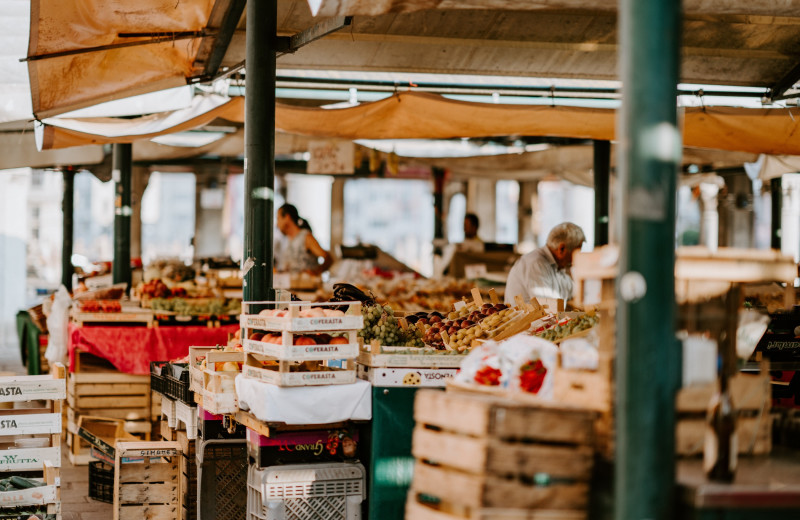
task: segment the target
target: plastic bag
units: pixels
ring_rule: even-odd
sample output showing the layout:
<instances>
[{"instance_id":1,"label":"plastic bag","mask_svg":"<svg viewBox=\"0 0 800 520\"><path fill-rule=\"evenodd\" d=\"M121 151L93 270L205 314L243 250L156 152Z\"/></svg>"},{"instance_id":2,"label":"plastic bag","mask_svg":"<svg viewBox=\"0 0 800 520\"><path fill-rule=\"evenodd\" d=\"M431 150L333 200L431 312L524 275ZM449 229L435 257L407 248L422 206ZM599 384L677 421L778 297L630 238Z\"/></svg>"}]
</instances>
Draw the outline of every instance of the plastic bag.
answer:
<instances>
[{"instance_id":1,"label":"plastic bag","mask_svg":"<svg viewBox=\"0 0 800 520\"><path fill-rule=\"evenodd\" d=\"M501 357L508 380L508 385L511 390L537 396L545 400L553 400L553 374L558 364L558 349L555 344L537 337L521 334L513 337L501 344Z\"/></svg>"},{"instance_id":2,"label":"plastic bag","mask_svg":"<svg viewBox=\"0 0 800 520\"><path fill-rule=\"evenodd\" d=\"M599 341L596 328L590 330L586 336L564 340L560 345L561 357L561 368L568 369L597 370L599 365L599 353L597 348Z\"/></svg>"},{"instance_id":3,"label":"plastic bag","mask_svg":"<svg viewBox=\"0 0 800 520\"><path fill-rule=\"evenodd\" d=\"M67 364L68 352L68 329L69 311L72 301L69 293L63 285L58 290L54 297L50 313L47 319L47 325L49 333L48 344L45 354L45 357L51 366L57 362Z\"/></svg>"},{"instance_id":4,"label":"plastic bag","mask_svg":"<svg viewBox=\"0 0 800 520\"><path fill-rule=\"evenodd\" d=\"M767 330L770 320L769 316L750 309L739 311L738 327L737 329L736 346L737 356L745 361L750 358L763 335Z\"/></svg>"},{"instance_id":5,"label":"plastic bag","mask_svg":"<svg viewBox=\"0 0 800 520\"><path fill-rule=\"evenodd\" d=\"M467 357L462 361L459 372L455 375L454 380L461 383L495 387L506 387L508 384L508 379L504 374L501 364L500 352L499 348L500 344L493 341L488 341L473 349Z\"/></svg>"},{"instance_id":6,"label":"plastic bag","mask_svg":"<svg viewBox=\"0 0 800 520\"><path fill-rule=\"evenodd\" d=\"M523 392L549 400L553 398L553 387L552 374L558 363L558 348L552 343L537 337L525 335L518 335L500 343L489 341L472 350L461 364L460 370L454 379L459 382L472 385L502 388Z\"/></svg>"}]
</instances>

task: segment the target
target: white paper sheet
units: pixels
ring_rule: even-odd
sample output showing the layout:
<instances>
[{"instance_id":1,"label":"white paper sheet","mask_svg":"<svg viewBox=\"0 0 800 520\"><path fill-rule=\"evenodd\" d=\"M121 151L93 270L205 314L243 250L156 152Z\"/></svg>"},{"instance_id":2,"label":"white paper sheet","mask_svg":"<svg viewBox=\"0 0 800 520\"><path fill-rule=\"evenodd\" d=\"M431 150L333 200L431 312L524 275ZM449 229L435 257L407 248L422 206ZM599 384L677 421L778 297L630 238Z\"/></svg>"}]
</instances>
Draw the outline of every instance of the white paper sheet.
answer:
<instances>
[{"instance_id":1,"label":"white paper sheet","mask_svg":"<svg viewBox=\"0 0 800 520\"><path fill-rule=\"evenodd\" d=\"M326 424L354 420L371 420L371 386L367 381L357 380L355 384L283 388L239 375L235 380L240 409L248 409L258 419L265 422L279 422L298 425L311 424Z\"/></svg>"}]
</instances>

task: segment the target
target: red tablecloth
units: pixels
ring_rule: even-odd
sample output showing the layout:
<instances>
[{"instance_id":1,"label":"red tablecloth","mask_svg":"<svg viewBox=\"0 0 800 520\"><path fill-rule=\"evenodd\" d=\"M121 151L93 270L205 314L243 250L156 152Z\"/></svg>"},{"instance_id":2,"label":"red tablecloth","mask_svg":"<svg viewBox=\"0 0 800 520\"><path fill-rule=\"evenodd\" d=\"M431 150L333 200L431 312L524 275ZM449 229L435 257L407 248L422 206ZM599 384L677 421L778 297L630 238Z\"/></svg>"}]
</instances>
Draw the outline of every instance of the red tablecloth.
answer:
<instances>
[{"instance_id":1,"label":"red tablecloth","mask_svg":"<svg viewBox=\"0 0 800 520\"><path fill-rule=\"evenodd\" d=\"M239 328L238 324L226 325L216 328L209 328L205 326L162 326L150 328L139 326L135 327L117 326L86 326L80 327L74 324L69 324L69 363L71 372L74 366L75 349L107 359L122 372L134 374L148 374L150 361L172 360L186 356L190 346L212 346L227 343L228 334L233 333Z\"/></svg>"}]
</instances>

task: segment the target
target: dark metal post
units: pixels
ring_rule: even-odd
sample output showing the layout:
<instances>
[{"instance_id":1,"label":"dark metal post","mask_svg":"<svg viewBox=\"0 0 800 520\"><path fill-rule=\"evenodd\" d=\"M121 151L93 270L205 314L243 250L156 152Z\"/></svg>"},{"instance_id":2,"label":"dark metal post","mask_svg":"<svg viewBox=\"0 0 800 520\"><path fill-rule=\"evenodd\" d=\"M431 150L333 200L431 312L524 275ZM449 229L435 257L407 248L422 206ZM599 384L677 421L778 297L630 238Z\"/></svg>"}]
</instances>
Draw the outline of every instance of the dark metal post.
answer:
<instances>
[{"instance_id":1,"label":"dark metal post","mask_svg":"<svg viewBox=\"0 0 800 520\"><path fill-rule=\"evenodd\" d=\"M672 0L621 0L619 17L621 78L623 82L623 101L619 122L620 161L618 189L621 253L620 257L619 302L617 313L617 373L615 515L616 520L671 520L675 485L674 472L675 394L679 385L681 353L675 337L674 252L675 204L678 169L682 148L676 110L681 19L681 2Z\"/></svg>"},{"instance_id":2,"label":"dark metal post","mask_svg":"<svg viewBox=\"0 0 800 520\"><path fill-rule=\"evenodd\" d=\"M594 143L594 159L593 164L595 199L594 244L596 247L608 244L609 238L609 194L611 147L609 141L600 141L596 140Z\"/></svg>"},{"instance_id":3,"label":"dark metal post","mask_svg":"<svg viewBox=\"0 0 800 520\"><path fill-rule=\"evenodd\" d=\"M74 270L71 257L73 253L73 226L74 204L74 179L75 171L71 168L66 168L62 171L64 184L64 189L62 201L63 220L62 229L63 233L62 246L62 284L68 291L72 291L72 282Z\"/></svg>"},{"instance_id":4,"label":"dark metal post","mask_svg":"<svg viewBox=\"0 0 800 520\"><path fill-rule=\"evenodd\" d=\"M277 4L277 0L259 0L247 2L246 23L246 72L245 121L245 204L244 251L242 268L244 275L243 296L245 301L261 301L274 299L272 287L273 255L273 217L275 162L274 158Z\"/></svg>"},{"instance_id":5,"label":"dark metal post","mask_svg":"<svg viewBox=\"0 0 800 520\"><path fill-rule=\"evenodd\" d=\"M444 239L444 224L445 220L444 209L444 187L445 169L438 167L432 167L432 174L434 186L433 188L434 218L434 254L441 254L441 244Z\"/></svg>"},{"instance_id":6,"label":"dark metal post","mask_svg":"<svg viewBox=\"0 0 800 520\"><path fill-rule=\"evenodd\" d=\"M781 233L782 235L782 184L781 177L777 177L770 180L771 196L771 248L781 250L782 246Z\"/></svg>"},{"instance_id":7,"label":"dark metal post","mask_svg":"<svg viewBox=\"0 0 800 520\"><path fill-rule=\"evenodd\" d=\"M115 182L115 212L114 235L114 253L112 273L114 283L128 283L127 291L131 290L131 260L130 256L131 234L132 199L132 144L128 143L113 144L112 159L112 177Z\"/></svg>"}]
</instances>

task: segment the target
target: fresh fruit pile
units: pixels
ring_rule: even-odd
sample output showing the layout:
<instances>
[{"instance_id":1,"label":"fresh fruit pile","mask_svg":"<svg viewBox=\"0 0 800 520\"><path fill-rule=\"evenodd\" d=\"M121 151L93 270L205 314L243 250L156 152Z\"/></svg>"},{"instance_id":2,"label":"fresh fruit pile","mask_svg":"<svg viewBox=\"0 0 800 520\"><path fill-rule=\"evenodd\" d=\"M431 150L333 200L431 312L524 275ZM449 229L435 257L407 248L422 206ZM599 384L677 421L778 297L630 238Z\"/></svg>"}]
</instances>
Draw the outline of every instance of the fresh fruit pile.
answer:
<instances>
[{"instance_id":1,"label":"fresh fruit pile","mask_svg":"<svg viewBox=\"0 0 800 520\"><path fill-rule=\"evenodd\" d=\"M306 334L302 335L296 334L293 337L293 345L324 345L349 344L349 340L343 336L333 336L329 334ZM281 333L265 333L255 332L250 335L249 339L253 341L260 341L265 343L282 344L283 342Z\"/></svg>"},{"instance_id":2,"label":"fresh fruit pile","mask_svg":"<svg viewBox=\"0 0 800 520\"><path fill-rule=\"evenodd\" d=\"M165 311L175 312L180 315L217 315L232 314L241 312L241 302L236 299L215 298L213 299L204 299L197 301L191 299L179 298L166 299L162 298L154 298L150 304L152 309L156 311L160 310Z\"/></svg>"},{"instance_id":3,"label":"fresh fruit pile","mask_svg":"<svg viewBox=\"0 0 800 520\"><path fill-rule=\"evenodd\" d=\"M122 311L121 304L118 300L81 300L79 303L79 308L81 312L92 313L117 313Z\"/></svg>"},{"instance_id":4,"label":"fresh fruit pile","mask_svg":"<svg viewBox=\"0 0 800 520\"><path fill-rule=\"evenodd\" d=\"M501 303L495 304L487 303L480 306L473 302L449 313L445 316L438 312L433 312L428 314L420 313L410 316L406 319L415 323L417 327L424 330L424 342L439 350L450 349L460 352L468 351L472 348L474 339L490 339L498 334L519 312ZM448 341L446 346L442 333L446 333Z\"/></svg>"},{"instance_id":5,"label":"fresh fruit pile","mask_svg":"<svg viewBox=\"0 0 800 520\"><path fill-rule=\"evenodd\" d=\"M578 317L570 318L565 318L550 328L541 329L534 331L534 335L552 342L559 341L569 336L589 329L593 327L598 323L599 319L595 312L589 312Z\"/></svg>"},{"instance_id":6,"label":"fresh fruit pile","mask_svg":"<svg viewBox=\"0 0 800 520\"><path fill-rule=\"evenodd\" d=\"M362 314L364 318L364 327L357 333L367 345L373 340L377 340L381 345L415 347L420 348L424 347L422 330L417 327L411 326L406 329L401 327L391 307L377 304L371 306L362 305Z\"/></svg>"},{"instance_id":7,"label":"fresh fruit pile","mask_svg":"<svg viewBox=\"0 0 800 520\"><path fill-rule=\"evenodd\" d=\"M139 292L142 297L155 298L168 298L172 296L172 292L168 286L160 279L153 279L140 286Z\"/></svg>"}]
</instances>

